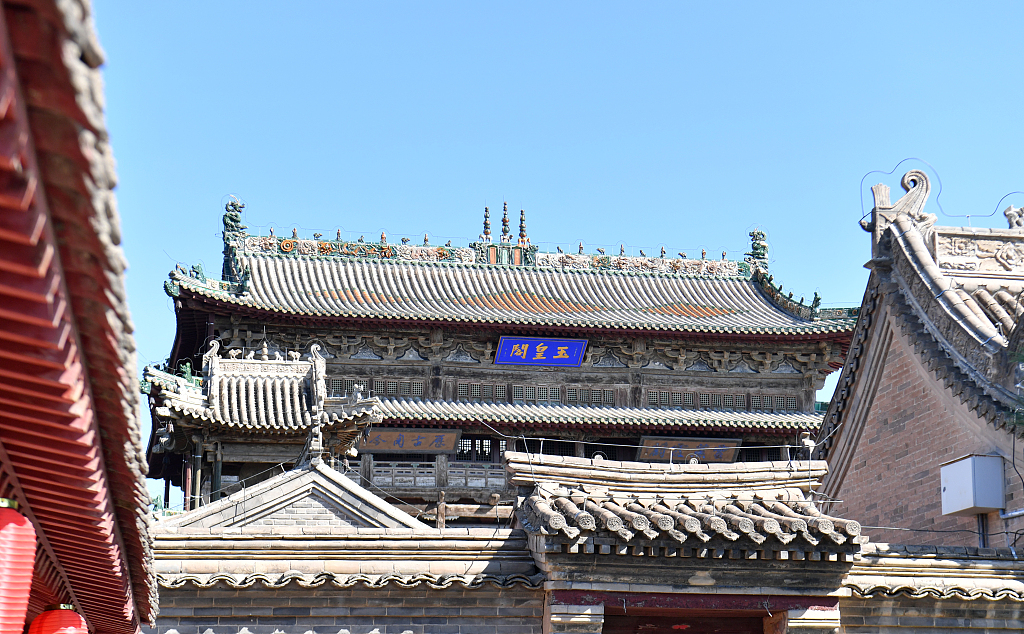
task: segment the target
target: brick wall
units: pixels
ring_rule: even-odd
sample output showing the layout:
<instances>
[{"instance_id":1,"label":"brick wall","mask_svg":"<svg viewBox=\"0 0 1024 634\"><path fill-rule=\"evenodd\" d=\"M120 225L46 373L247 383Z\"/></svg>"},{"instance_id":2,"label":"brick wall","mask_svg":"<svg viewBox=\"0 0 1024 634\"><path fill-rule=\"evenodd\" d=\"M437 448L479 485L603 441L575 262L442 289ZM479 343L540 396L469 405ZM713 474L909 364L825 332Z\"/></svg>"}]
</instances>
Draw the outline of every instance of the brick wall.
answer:
<instances>
[{"instance_id":1,"label":"brick wall","mask_svg":"<svg viewBox=\"0 0 1024 634\"><path fill-rule=\"evenodd\" d=\"M523 587L466 589L458 585L443 590L391 587L372 589L361 586L348 589L326 588L304 589L293 584L278 590L257 587L235 590L220 585L209 589L184 588L160 590L160 615L154 628L142 628L148 634L227 634L237 634L245 628L249 634L340 634L467 634L541 634L544 609L544 592Z\"/></svg>"},{"instance_id":2,"label":"brick wall","mask_svg":"<svg viewBox=\"0 0 1024 634\"><path fill-rule=\"evenodd\" d=\"M840 618L846 634L874 634L878 632L894 632L938 634L968 631L997 634L1024 631L1024 604L1011 601L990 601L983 599L972 601L938 601L926 598L922 599L899 598L891 599L845 599L840 599Z\"/></svg>"},{"instance_id":3,"label":"brick wall","mask_svg":"<svg viewBox=\"0 0 1024 634\"><path fill-rule=\"evenodd\" d=\"M346 511L331 501L320 496L314 494L301 499L297 500L280 509L261 518L249 522L246 526L352 526L351 518L347 515Z\"/></svg>"},{"instance_id":4,"label":"brick wall","mask_svg":"<svg viewBox=\"0 0 1024 634\"><path fill-rule=\"evenodd\" d=\"M837 496L844 501L833 510L836 515L856 519L866 526L883 526L952 532L915 532L891 530L864 529L872 541L960 546L978 546L976 517L943 516L941 506L940 464L970 453L1011 455L1011 435L1004 430L998 430L971 412L923 366L920 356L887 317L878 328L894 328L882 376L855 453ZM1024 519L1000 520L996 512L989 515L990 546L997 547L1012 545L1014 531L1024 528ZM1007 458L1005 473L1008 510L1024 506L1021 482ZM1018 459L1017 468L1024 472L1024 460ZM1024 449L1024 443L1018 443L1017 451ZM875 333L874 342L884 339Z\"/></svg>"}]
</instances>

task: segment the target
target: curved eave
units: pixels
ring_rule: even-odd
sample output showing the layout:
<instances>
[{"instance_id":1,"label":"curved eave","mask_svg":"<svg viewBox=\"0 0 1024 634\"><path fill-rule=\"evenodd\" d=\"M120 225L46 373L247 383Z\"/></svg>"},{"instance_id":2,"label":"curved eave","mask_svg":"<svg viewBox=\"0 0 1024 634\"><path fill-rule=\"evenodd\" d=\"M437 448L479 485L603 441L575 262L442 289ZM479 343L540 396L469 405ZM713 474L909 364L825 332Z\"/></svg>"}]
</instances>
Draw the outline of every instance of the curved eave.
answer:
<instances>
[{"instance_id":1,"label":"curved eave","mask_svg":"<svg viewBox=\"0 0 1024 634\"><path fill-rule=\"evenodd\" d=\"M354 323L386 323L391 325L429 326L438 325L489 326L499 329L527 329L602 333L661 334L680 336L729 337L742 337L754 340L815 340L844 338L852 334L857 319L832 320L809 324L805 327L789 327L783 328L706 326L699 324L683 324L677 327L637 322L630 323L598 322L594 320L574 319L562 321L540 320L477 319L452 315L445 318L418 318L380 314L372 315L343 312L333 314L271 309L256 306L228 293L209 294L182 285L179 300L186 292L190 295L184 299L201 302L225 314L241 312L288 323L329 324L341 322Z\"/></svg>"}]
</instances>

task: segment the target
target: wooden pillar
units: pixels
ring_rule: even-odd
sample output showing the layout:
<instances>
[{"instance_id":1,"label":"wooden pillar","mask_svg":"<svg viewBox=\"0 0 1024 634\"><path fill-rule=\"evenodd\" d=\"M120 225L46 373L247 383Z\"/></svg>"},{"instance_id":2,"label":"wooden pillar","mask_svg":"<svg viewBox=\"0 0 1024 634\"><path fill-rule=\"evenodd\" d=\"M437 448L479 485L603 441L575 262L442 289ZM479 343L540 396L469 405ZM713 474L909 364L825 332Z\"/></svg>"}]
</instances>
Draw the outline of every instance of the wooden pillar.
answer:
<instances>
[{"instance_id":1,"label":"wooden pillar","mask_svg":"<svg viewBox=\"0 0 1024 634\"><path fill-rule=\"evenodd\" d=\"M448 470L449 464L447 454L437 454L435 458L435 479L436 487L440 489L446 488L448 485Z\"/></svg>"},{"instance_id":2,"label":"wooden pillar","mask_svg":"<svg viewBox=\"0 0 1024 634\"><path fill-rule=\"evenodd\" d=\"M363 453L361 457L360 466L360 473L361 485L365 488L369 489L372 483L373 463L373 453Z\"/></svg>"},{"instance_id":3,"label":"wooden pillar","mask_svg":"<svg viewBox=\"0 0 1024 634\"><path fill-rule=\"evenodd\" d=\"M223 459L222 452L222 446L221 442L216 442L215 447L211 489L211 502L217 501L221 498L222 478L222 463Z\"/></svg>"},{"instance_id":4,"label":"wooden pillar","mask_svg":"<svg viewBox=\"0 0 1024 634\"><path fill-rule=\"evenodd\" d=\"M438 502L436 512L436 526L439 530L445 528L446 517L445 519L446 511L445 492L441 489L438 494Z\"/></svg>"},{"instance_id":5,"label":"wooden pillar","mask_svg":"<svg viewBox=\"0 0 1024 634\"><path fill-rule=\"evenodd\" d=\"M186 466L182 490L183 494L183 511L192 511L191 498L194 462L190 459L186 461Z\"/></svg>"}]
</instances>

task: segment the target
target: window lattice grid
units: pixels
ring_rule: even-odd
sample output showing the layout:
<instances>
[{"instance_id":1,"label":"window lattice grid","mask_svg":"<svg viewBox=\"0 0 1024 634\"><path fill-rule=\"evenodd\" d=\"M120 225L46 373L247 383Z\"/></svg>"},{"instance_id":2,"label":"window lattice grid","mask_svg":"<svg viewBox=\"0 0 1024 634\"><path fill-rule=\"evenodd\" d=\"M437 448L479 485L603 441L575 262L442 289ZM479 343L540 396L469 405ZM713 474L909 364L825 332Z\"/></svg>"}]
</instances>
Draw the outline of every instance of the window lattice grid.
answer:
<instances>
[{"instance_id":1,"label":"window lattice grid","mask_svg":"<svg viewBox=\"0 0 1024 634\"><path fill-rule=\"evenodd\" d=\"M694 408L694 393L687 392L683 394L683 406L689 408Z\"/></svg>"},{"instance_id":2,"label":"window lattice grid","mask_svg":"<svg viewBox=\"0 0 1024 634\"><path fill-rule=\"evenodd\" d=\"M457 397L460 399L468 399L469 395L469 384L463 383L459 383L457 386Z\"/></svg>"},{"instance_id":3,"label":"window lattice grid","mask_svg":"<svg viewBox=\"0 0 1024 634\"><path fill-rule=\"evenodd\" d=\"M496 400L506 400L506 395L507 391L505 385L495 385L494 390L494 396Z\"/></svg>"},{"instance_id":4,"label":"window lattice grid","mask_svg":"<svg viewBox=\"0 0 1024 634\"><path fill-rule=\"evenodd\" d=\"M707 393L699 393L699 403L700 407L705 408L709 407L711 402L711 395Z\"/></svg>"},{"instance_id":5,"label":"window lattice grid","mask_svg":"<svg viewBox=\"0 0 1024 634\"><path fill-rule=\"evenodd\" d=\"M648 391L647 396L648 406L658 406L658 392L654 391Z\"/></svg>"},{"instance_id":6,"label":"window lattice grid","mask_svg":"<svg viewBox=\"0 0 1024 634\"><path fill-rule=\"evenodd\" d=\"M775 409L782 410L786 409L786 398L783 396L775 396Z\"/></svg>"},{"instance_id":7,"label":"window lattice grid","mask_svg":"<svg viewBox=\"0 0 1024 634\"><path fill-rule=\"evenodd\" d=\"M353 392L356 383L355 379L344 379L344 393L349 394Z\"/></svg>"},{"instance_id":8,"label":"window lattice grid","mask_svg":"<svg viewBox=\"0 0 1024 634\"><path fill-rule=\"evenodd\" d=\"M524 396L524 390L523 386L519 385L512 385L512 401L519 401L523 400Z\"/></svg>"},{"instance_id":9,"label":"window lattice grid","mask_svg":"<svg viewBox=\"0 0 1024 634\"><path fill-rule=\"evenodd\" d=\"M474 399L481 399L481 384L475 383L470 385L470 397Z\"/></svg>"},{"instance_id":10,"label":"window lattice grid","mask_svg":"<svg viewBox=\"0 0 1024 634\"><path fill-rule=\"evenodd\" d=\"M374 392L379 395L385 393L386 387L386 382L383 380L375 379L372 384Z\"/></svg>"},{"instance_id":11,"label":"window lattice grid","mask_svg":"<svg viewBox=\"0 0 1024 634\"><path fill-rule=\"evenodd\" d=\"M415 381L411 383L411 395L414 397L423 397L424 387L422 381Z\"/></svg>"},{"instance_id":12,"label":"window lattice grid","mask_svg":"<svg viewBox=\"0 0 1024 634\"><path fill-rule=\"evenodd\" d=\"M723 405L722 398L722 394L711 394L711 407L715 409L720 409Z\"/></svg>"},{"instance_id":13,"label":"window lattice grid","mask_svg":"<svg viewBox=\"0 0 1024 634\"><path fill-rule=\"evenodd\" d=\"M344 379L337 379L331 379L331 393L332 397L339 397L343 395L344 391L344 386L345 382Z\"/></svg>"},{"instance_id":14,"label":"window lattice grid","mask_svg":"<svg viewBox=\"0 0 1024 634\"><path fill-rule=\"evenodd\" d=\"M411 381L402 381L400 385L400 395L407 396L411 394Z\"/></svg>"},{"instance_id":15,"label":"window lattice grid","mask_svg":"<svg viewBox=\"0 0 1024 634\"><path fill-rule=\"evenodd\" d=\"M597 389L593 389L595 390L591 390L591 404L601 405L603 398L603 390Z\"/></svg>"},{"instance_id":16,"label":"window lattice grid","mask_svg":"<svg viewBox=\"0 0 1024 634\"><path fill-rule=\"evenodd\" d=\"M724 394L726 395L721 395L722 407L725 408L732 409L734 406L734 400L733 395L729 394Z\"/></svg>"},{"instance_id":17,"label":"window lattice grid","mask_svg":"<svg viewBox=\"0 0 1024 634\"><path fill-rule=\"evenodd\" d=\"M615 394L614 390L608 389L603 391L603 404L609 406L615 406Z\"/></svg>"},{"instance_id":18,"label":"window lattice grid","mask_svg":"<svg viewBox=\"0 0 1024 634\"><path fill-rule=\"evenodd\" d=\"M386 395L394 395L398 393L399 387L399 381L388 380L386 383Z\"/></svg>"},{"instance_id":19,"label":"window lattice grid","mask_svg":"<svg viewBox=\"0 0 1024 634\"><path fill-rule=\"evenodd\" d=\"M579 390L579 402L582 404L590 402L590 390L585 388Z\"/></svg>"},{"instance_id":20,"label":"window lattice grid","mask_svg":"<svg viewBox=\"0 0 1024 634\"><path fill-rule=\"evenodd\" d=\"M666 391L662 391L658 393L659 397L659 404L662 406L668 406L670 402L670 393Z\"/></svg>"},{"instance_id":21,"label":"window lattice grid","mask_svg":"<svg viewBox=\"0 0 1024 634\"><path fill-rule=\"evenodd\" d=\"M797 408L797 400L795 396L787 396L785 399L785 409L789 411L795 411Z\"/></svg>"},{"instance_id":22,"label":"window lattice grid","mask_svg":"<svg viewBox=\"0 0 1024 634\"><path fill-rule=\"evenodd\" d=\"M761 402L761 395L751 395L750 399L751 403L751 408L757 410L761 409L762 405Z\"/></svg>"},{"instance_id":23,"label":"window lattice grid","mask_svg":"<svg viewBox=\"0 0 1024 634\"><path fill-rule=\"evenodd\" d=\"M683 404L683 393L673 392L671 395L671 405L674 407L681 407ZM692 404L692 396L691 398L691 406Z\"/></svg>"},{"instance_id":24,"label":"window lattice grid","mask_svg":"<svg viewBox=\"0 0 1024 634\"><path fill-rule=\"evenodd\" d=\"M524 386L524 394L523 399L529 401L536 401L536 386Z\"/></svg>"},{"instance_id":25,"label":"window lattice grid","mask_svg":"<svg viewBox=\"0 0 1024 634\"><path fill-rule=\"evenodd\" d=\"M577 388L566 388L566 402L577 402L578 399Z\"/></svg>"},{"instance_id":26,"label":"window lattice grid","mask_svg":"<svg viewBox=\"0 0 1024 634\"><path fill-rule=\"evenodd\" d=\"M536 387L536 400L539 402L547 402L549 395L549 389L546 387Z\"/></svg>"},{"instance_id":27,"label":"window lattice grid","mask_svg":"<svg viewBox=\"0 0 1024 634\"><path fill-rule=\"evenodd\" d=\"M738 394L734 396L734 407L737 409L746 409L745 396L746 395Z\"/></svg>"},{"instance_id":28,"label":"window lattice grid","mask_svg":"<svg viewBox=\"0 0 1024 634\"><path fill-rule=\"evenodd\" d=\"M481 398L489 400L493 398L494 386L490 384L485 384L481 386Z\"/></svg>"}]
</instances>

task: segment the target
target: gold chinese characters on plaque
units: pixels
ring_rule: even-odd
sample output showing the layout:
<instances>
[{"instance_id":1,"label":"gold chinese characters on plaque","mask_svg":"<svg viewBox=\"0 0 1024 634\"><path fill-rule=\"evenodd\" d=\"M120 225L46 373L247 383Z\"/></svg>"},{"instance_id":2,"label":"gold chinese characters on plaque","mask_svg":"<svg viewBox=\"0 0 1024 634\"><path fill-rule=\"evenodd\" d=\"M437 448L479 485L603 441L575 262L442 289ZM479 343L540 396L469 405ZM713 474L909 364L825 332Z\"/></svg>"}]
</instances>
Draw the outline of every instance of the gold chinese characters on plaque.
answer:
<instances>
[{"instance_id":1,"label":"gold chinese characters on plaque","mask_svg":"<svg viewBox=\"0 0 1024 634\"><path fill-rule=\"evenodd\" d=\"M644 436L641 440L638 456L638 462L659 462L688 463L695 459L701 463L722 462L734 462L741 443L741 440L727 439L673 438Z\"/></svg>"},{"instance_id":2,"label":"gold chinese characters on plaque","mask_svg":"<svg viewBox=\"0 0 1024 634\"><path fill-rule=\"evenodd\" d=\"M359 451L371 453L375 452L386 453L455 453L459 436L459 430L403 429L371 429L369 433L361 440L358 446Z\"/></svg>"}]
</instances>

